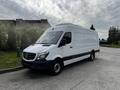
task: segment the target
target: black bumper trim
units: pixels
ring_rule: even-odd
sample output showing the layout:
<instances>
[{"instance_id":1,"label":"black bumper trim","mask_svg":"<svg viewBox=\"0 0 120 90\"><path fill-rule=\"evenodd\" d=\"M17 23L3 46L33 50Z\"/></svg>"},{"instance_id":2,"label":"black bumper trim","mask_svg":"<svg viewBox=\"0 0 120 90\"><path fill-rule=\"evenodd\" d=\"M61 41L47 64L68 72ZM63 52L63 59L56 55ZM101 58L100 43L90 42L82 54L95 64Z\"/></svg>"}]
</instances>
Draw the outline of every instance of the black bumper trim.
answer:
<instances>
[{"instance_id":1,"label":"black bumper trim","mask_svg":"<svg viewBox=\"0 0 120 90\"><path fill-rule=\"evenodd\" d=\"M46 61L46 60L43 62L39 60L38 62L37 60L30 62L22 60L22 64L25 68L38 69L51 69L52 67L52 65L54 61L50 60L52 61Z\"/></svg>"}]
</instances>

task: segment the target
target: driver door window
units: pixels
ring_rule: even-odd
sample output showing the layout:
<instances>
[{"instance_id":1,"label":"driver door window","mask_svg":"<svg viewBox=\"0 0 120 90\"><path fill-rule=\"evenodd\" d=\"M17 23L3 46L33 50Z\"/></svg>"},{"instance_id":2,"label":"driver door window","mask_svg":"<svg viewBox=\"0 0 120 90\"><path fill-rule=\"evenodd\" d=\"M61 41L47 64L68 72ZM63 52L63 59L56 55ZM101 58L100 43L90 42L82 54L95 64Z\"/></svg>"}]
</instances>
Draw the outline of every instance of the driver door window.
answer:
<instances>
[{"instance_id":1,"label":"driver door window","mask_svg":"<svg viewBox=\"0 0 120 90\"><path fill-rule=\"evenodd\" d=\"M71 43L71 32L66 32L63 37L60 43L60 46L63 46L67 44Z\"/></svg>"}]
</instances>

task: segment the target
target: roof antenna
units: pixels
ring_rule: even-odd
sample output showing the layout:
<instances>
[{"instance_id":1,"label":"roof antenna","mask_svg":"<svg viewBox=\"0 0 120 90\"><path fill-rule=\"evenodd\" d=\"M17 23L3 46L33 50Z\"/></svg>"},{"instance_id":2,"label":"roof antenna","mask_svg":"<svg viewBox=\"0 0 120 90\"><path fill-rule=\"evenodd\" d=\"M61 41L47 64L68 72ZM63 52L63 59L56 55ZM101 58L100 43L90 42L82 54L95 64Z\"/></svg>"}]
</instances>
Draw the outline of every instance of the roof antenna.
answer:
<instances>
[{"instance_id":1,"label":"roof antenna","mask_svg":"<svg viewBox=\"0 0 120 90\"><path fill-rule=\"evenodd\" d=\"M94 25L93 27L93 23L90 28L91 30L95 30Z\"/></svg>"}]
</instances>

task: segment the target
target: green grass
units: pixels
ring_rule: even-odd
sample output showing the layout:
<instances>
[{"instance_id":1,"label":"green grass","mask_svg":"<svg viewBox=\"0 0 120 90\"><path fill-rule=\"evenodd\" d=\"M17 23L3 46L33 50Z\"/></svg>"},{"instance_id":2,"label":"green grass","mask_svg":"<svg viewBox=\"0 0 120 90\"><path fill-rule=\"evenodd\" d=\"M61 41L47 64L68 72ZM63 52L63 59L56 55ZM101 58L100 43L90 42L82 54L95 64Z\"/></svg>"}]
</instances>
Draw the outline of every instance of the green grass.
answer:
<instances>
[{"instance_id":1,"label":"green grass","mask_svg":"<svg viewBox=\"0 0 120 90\"><path fill-rule=\"evenodd\" d=\"M102 45L100 46L107 47L116 48L120 48L120 45L112 44L105 44L107 45Z\"/></svg>"},{"instance_id":2,"label":"green grass","mask_svg":"<svg viewBox=\"0 0 120 90\"><path fill-rule=\"evenodd\" d=\"M21 59L17 57L17 53L13 51L6 52L0 51L0 69L4 69L16 67L21 65L20 60Z\"/></svg>"}]
</instances>

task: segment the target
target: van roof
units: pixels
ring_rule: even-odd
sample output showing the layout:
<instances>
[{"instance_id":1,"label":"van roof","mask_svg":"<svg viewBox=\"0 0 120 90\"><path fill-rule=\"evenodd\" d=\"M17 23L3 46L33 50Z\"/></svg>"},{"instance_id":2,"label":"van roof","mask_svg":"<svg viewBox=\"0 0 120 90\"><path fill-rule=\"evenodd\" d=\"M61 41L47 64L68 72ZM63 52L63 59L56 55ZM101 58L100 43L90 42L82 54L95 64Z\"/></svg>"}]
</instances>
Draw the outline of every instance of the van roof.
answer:
<instances>
[{"instance_id":1,"label":"van roof","mask_svg":"<svg viewBox=\"0 0 120 90\"><path fill-rule=\"evenodd\" d=\"M84 27L70 23L60 23L62 24L58 24L52 27L51 26L51 30L60 31L74 31L85 30L92 32L92 30L84 28ZM73 29L74 29L75 30L73 30Z\"/></svg>"},{"instance_id":2,"label":"van roof","mask_svg":"<svg viewBox=\"0 0 120 90\"><path fill-rule=\"evenodd\" d=\"M67 27L72 26L72 27L79 27L79 28L84 28L81 26L70 23L61 23L61 24L57 24L56 26L67 26ZM84 29L85 29L85 28Z\"/></svg>"}]
</instances>

